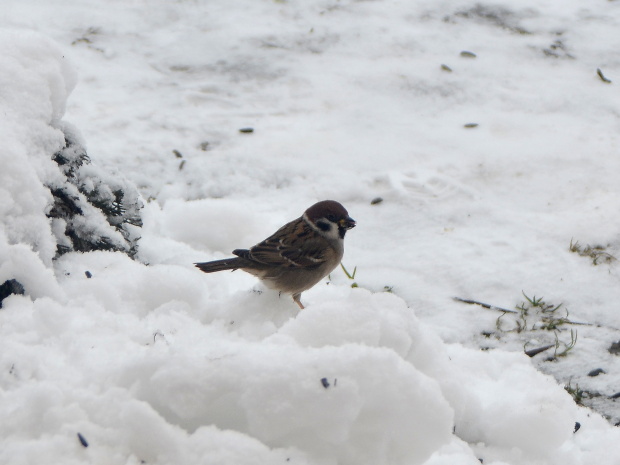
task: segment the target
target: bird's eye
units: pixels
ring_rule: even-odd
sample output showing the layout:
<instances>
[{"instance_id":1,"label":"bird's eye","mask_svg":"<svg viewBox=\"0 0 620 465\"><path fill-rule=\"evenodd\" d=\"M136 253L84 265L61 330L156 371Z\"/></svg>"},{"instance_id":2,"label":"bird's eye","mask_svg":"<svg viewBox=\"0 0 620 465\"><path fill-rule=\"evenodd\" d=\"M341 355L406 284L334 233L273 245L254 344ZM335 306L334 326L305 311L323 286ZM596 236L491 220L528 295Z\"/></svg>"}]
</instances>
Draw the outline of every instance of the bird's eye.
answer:
<instances>
[{"instance_id":1,"label":"bird's eye","mask_svg":"<svg viewBox=\"0 0 620 465\"><path fill-rule=\"evenodd\" d=\"M336 222L336 218L335 215L331 214L330 214L326 216L326 219L330 221L331 222L335 223Z\"/></svg>"}]
</instances>

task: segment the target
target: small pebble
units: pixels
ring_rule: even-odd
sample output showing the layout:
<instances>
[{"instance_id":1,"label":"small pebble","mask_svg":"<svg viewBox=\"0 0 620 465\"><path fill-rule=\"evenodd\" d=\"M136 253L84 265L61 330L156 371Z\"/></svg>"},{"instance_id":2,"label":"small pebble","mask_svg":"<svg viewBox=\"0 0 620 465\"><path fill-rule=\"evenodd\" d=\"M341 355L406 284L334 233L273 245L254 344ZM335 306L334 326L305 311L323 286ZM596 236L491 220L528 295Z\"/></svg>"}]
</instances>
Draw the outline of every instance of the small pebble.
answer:
<instances>
[{"instance_id":1,"label":"small pebble","mask_svg":"<svg viewBox=\"0 0 620 465\"><path fill-rule=\"evenodd\" d=\"M574 431L575 434L581 427L581 424L579 422L575 422Z\"/></svg>"},{"instance_id":2,"label":"small pebble","mask_svg":"<svg viewBox=\"0 0 620 465\"><path fill-rule=\"evenodd\" d=\"M323 386L323 387L327 389L330 385L328 380L326 379L328 378L323 378L322 377L321 382Z\"/></svg>"},{"instance_id":3,"label":"small pebble","mask_svg":"<svg viewBox=\"0 0 620 465\"><path fill-rule=\"evenodd\" d=\"M609 397L612 399L616 399L620 398L620 392L619 392L615 394Z\"/></svg>"},{"instance_id":4,"label":"small pebble","mask_svg":"<svg viewBox=\"0 0 620 465\"><path fill-rule=\"evenodd\" d=\"M183 158L183 155L177 150L175 149L172 151L176 158Z\"/></svg>"},{"instance_id":5,"label":"small pebble","mask_svg":"<svg viewBox=\"0 0 620 465\"><path fill-rule=\"evenodd\" d=\"M370 201L371 205L375 205L380 203L384 201L383 200L381 197L377 197L373 199L372 198L371 203Z\"/></svg>"},{"instance_id":6,"label":"small pebble","mask_svg":"<svg viewBox=\"0 0 620 465\"><path fill-rule=\"evenodd\" d=\"M85 271L85 274L88 279L92 278L92 273L89 271Z\"/></svg>"},{"instance_id":7,"label":"small pebble","mask_svg":"<svg viewBox=\"0 0 620 465\"><path fill-rule=\"evenodd\" d=\"M254 131L254 129L250 127L247 127L239 129L239 132L244 133L253 133Z\"/></svg>"},{"instance_id":8,"label":"small pebble","mask_svg":"<svg viewBox=\"0 0 620 465\"><path fill-rule=\"evenodd\" d=\"M186 160L182 160L179 166L179 170L182 170L186 162Z\"/></svg>"},{"instance_id":9,"label":"small pebble","mask_svg":"<svg viewBox=\"0 0 620 465\"><path fill-rule=\"evenodd\" d=\"M464 124L464 128L475 128L479 126L479 124L477 123L466 123L468 124Z\"/></svg>"},{"instance_id":10,"label":"small pebble","mask_svg":"<svg viewBox=\"0 0 620 465\"><path fill-rule=\"evenodd\" d=\"M203 141L205 142L200 143L199 148L203 151L207 151L210 145L208 141Z\"/></svg>"},{"instance_id":11,"label":"small pebble","mask_svg":"<svg viewBox=\"0 0 620 465\"><path fill-rule=\"evenodd\" d=\"M452 72L453 71L448 65L442 64L441 65L441 70L448 72Z\"/></svg>"},{"instance_id":12,"label":"small pebble","mask_svg":"<svg viewBox=\"0 0 620 465\"><path fill-rule=\"evenodd\" d=\"M612 343L608 350L609 352L610 353L616 355L620 354L620 341L619 341Z\"/></svg>"},{"instance_id":13,"label":"small pebble","mask_svg":"<svg viewBox=\"0 0 620 465\"><path fill-rule=\"evenodd\" d=\"M600 374L604 374L606 373L603 369L599 368L596 369L592 370L588 373L589 378L590 377L594 377L599 375Z\"/></svg>"}]
</instances>

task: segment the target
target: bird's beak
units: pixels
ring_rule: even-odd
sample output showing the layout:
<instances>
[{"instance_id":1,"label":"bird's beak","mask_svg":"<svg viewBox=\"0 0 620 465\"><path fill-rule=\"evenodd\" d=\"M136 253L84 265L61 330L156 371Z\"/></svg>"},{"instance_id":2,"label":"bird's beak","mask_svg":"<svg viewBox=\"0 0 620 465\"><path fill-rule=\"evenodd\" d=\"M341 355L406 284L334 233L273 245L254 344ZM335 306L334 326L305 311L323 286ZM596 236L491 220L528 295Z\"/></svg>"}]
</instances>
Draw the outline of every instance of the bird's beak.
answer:
<instances>
[{"instance_id":1,"label":"bird's beak","mask_svg":"<svg viewBox=\"0 0 620 465\"><path fill-rule=\"evenodd\" d=\"M340 220L338 224L342 228L346 229L346 230L354 228L356 225L356 221L349 217Z\"/></svg>"}]
</instances>

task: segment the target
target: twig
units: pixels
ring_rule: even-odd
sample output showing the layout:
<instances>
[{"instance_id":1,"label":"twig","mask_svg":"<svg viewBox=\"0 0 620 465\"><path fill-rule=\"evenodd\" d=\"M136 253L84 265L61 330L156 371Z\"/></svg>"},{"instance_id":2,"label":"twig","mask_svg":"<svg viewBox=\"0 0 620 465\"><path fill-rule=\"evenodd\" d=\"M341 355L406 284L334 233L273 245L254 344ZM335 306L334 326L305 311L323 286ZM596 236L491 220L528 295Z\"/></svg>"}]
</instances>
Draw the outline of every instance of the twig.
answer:
<instances>
[{"instance_id":1,"label":"twig","mask_svg":"<svg viewBox=\"0 0 620 465\"><path fill-rule=\"evenodd\" d=\"M603 73L600 68L597 68L597 74L602 81L606 83L611 83L612 81L606 77Z\"/></svg>"},{"instance_id":2,"label":"twig","mask_svg":"<svg viewBox=\"0 0 620 465\"><path fill-rule=\"evenodd\" d=\"M453 300L467 304L478 305L491 310L495 310L500 311L506 313L511 313L515 314L520 312L499 307L481 302L469 299L464 299L457 297L453 297ZM576 322L569 320L565 320L564 323L573 325L592 326L596 326L595 324L582 322Z\"/></svg>"},{"instance_id":3,"label":"twig","mask_svg":"<svg viewBox=\"0 0 620 465\"><path fill-rule=\"evenodd\" d=\"M537 348L524 351L524 353L530 357L532 357L553 347L555 347L555 344L552 344L548 345Z\"/></svg>"},{"instance_id":4,"label":"twig","mask_svg":"<svg viewBox=\"0 0 620 465\"><path fill-rule=\"evenodd\" d=\"M453 297L454 300L457 301L468 304L477 305L478 305L491 310L495 310L503 312L512 313L519 313L518 311L506 309L477 301L468 299L464 299L457 297Z\"/></svg>"}]
</instances>

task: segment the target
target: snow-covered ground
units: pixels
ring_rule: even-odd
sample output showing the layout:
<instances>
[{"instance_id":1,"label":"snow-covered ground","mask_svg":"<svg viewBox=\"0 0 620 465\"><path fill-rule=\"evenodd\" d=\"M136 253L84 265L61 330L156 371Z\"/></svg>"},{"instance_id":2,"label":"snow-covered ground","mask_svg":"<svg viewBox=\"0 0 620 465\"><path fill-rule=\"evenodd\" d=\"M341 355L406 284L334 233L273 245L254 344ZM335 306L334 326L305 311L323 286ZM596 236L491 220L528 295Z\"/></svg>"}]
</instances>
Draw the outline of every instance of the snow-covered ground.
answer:
<instances>
[{"instance_id":1,"label":"snow-covered ground","mask_svg":"<svg viewBox=\"0 0 620 465\"><path fill-rule=\"evenodd\" d=\"M403 464L620 465L620 409L612 398L620 389L620 355L608 351L620 338L620 287L617 260L593 259L568 250L572 241L620 258L620 92L620 1L441 1L110 0L4 0L0 20L0 284L13 278L23 285L25 294L6 297L0 310L0 464ZM339 270L303 296L304 311L241 272L203 275L191 263L226 257L235 248L252 246L320 199L340 200L359 225L347 235L344 263L354 280ZM67 253L54 260L62 224L47 218L53 200L49 190L65 178L51 158L65 143L64 132L80 134L92 163L90 170L138 187L144 203L137 261L120 252ZM457 296L516 311L511 314L453 300ZM90 211L82 216L103 231L102 215ZM531 358L522 352L551 344L555 346ZM592 407L578 407L564 386ZM544 298L537 307L525 298Z\"/></svg>"}]
</instances>

